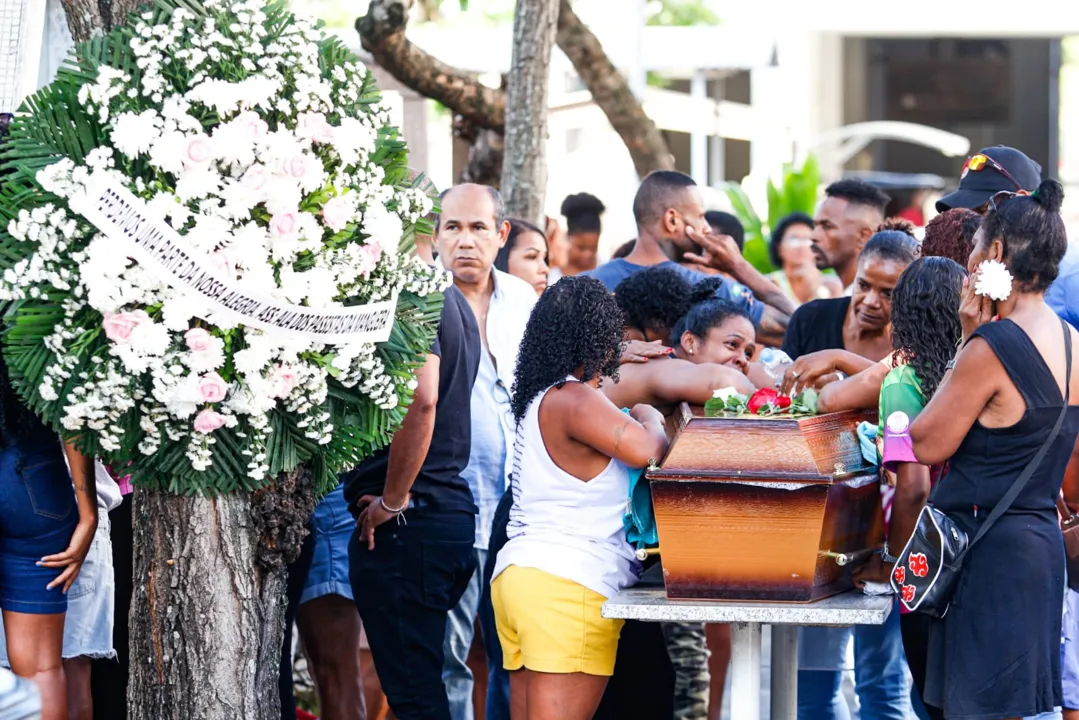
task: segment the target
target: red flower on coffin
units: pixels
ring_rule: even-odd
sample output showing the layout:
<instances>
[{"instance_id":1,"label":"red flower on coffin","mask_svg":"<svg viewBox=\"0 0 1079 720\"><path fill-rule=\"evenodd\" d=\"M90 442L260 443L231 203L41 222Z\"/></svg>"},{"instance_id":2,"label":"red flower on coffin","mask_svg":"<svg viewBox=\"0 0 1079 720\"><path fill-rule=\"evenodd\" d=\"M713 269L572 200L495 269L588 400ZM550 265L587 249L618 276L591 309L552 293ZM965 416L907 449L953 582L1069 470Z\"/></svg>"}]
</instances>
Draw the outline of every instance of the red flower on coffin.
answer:
<instances>
[{"instance_id":1,"label":"red flower on coffin","mask_svg":"<svg viewBox=\"0 0 1079 720\"><path fill-rule=\"evenodd\" d=\"M764 388L759 390L752 395L747 403L747 408L750 413L757 414L768 405L771 405L778 409L784 409L789 407L791 403L791 398L787 396L781 396L775 389L769 388Z\"/></svg>"},{"instance_id":2,"label":"red flower on coffin","mask_svg":"<svg viewBox=\"0 0 1079 720\"><path fill-rule=\"evenodd\" d=\"M916 588L912 585L903 585L901 589L901 596L903 601L909 605L914 601Z\"/></svg>"},{"instance_id":3,"label":"red flower on coffin","mask_svg":"<svg viewBox=\"0 0 1079 720\"><path fill-rule=\"evenodd\" d=\"M908 564L910 569L914 576L921 578L927 576L929 571L927 559L924 553L916 553L910 555Z\"/></svg>"},{"instance_id":4,"label":"red flower on coffin","mask_svg":"<svg viewBox=\"0 0 1079 720\"><path fill-rule=\"evenodd\" d=\"M897 566L895 569L893 574L896 582L901 585L905 582L906 572L906 568L902 566Z\"/></svg>"}]
</instances>

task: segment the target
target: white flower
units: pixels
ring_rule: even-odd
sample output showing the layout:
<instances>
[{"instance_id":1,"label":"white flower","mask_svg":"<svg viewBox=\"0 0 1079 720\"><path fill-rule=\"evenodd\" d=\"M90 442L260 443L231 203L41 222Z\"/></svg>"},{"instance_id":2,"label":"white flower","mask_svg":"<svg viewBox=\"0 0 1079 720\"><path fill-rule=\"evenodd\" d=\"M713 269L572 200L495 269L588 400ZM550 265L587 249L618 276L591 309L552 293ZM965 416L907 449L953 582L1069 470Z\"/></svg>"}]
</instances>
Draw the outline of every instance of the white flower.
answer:
<instances>
[{"instance_id":1,"label":"white flower","mask_svg":"<svg viewBox=\"0 0 1079 720\"><path fill-rule=\"evenodd\" d=\"M986 260L979 265L975 287L975 294L991 298L996 301L1004 301L1011 295L1013 279L1005 265L996 260Z\"/></svg>"},{"instance_id":2,"label":"white flower","mask_svg":"<svg viewBox=\"0 0 1079 720\"><path fill-rule=\"evenodd\" d=\"M727 388L717 389L713 391L713 399L719 400L725 403L731 399L739 396L740 394L734 387L728 387Z\"/></svg>"},{"instance_id":3,"label":"white flower","mask_svg":"<svg viewBox=\"0 0 1079 720\"><path fill-rule=\"evenodd\" d=\"M161 121L155 110L147 110L138 114L128 112L117 115L110 137L116 148L122 153L130 158L149 151L154 143L160 136L160 128Z\"/></svg>"},{"instance_id":4,"label":"white flower","mask_svg":"<svg viewBox=\"0 0 1079 720\"><path fill-rule=\"evenodd\" d=\"M402 224L400 218L380 204L364 212L364 232L371 236L381 247L384 253L391 256L395 255L403 233Z\"/></svg>"}]
</instances>

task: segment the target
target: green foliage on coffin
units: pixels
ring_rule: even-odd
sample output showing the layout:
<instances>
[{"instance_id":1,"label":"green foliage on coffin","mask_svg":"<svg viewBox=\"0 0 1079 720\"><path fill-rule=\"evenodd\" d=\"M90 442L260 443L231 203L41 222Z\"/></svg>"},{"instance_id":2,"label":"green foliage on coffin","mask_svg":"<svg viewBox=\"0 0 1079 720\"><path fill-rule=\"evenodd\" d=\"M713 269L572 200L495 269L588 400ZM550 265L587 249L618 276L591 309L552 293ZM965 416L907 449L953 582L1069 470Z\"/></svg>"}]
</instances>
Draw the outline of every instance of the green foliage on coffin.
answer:
<instances>
[{"instance_id":1,"label":"green foliage on coffin","mask_svg":"<svg viewBox=\"0 0 1079 720\"><path fill-rule=\"evenodd\" d=\"M8 294L3 313L3 350L12 382L29 407L83 450L132 473L134 484L182 494L257 489L281 472L306 464L313 470L320 493L333 488L337 473L351 468L391 439L411 398L413 375L436 334L446 276L411 259L414 234L432 232L423 211L401 205L415 200L422 178L410 180L405 142L387 121L374 80L345 46L327 35L309 36L317 45L317 74L341 101L327 105L327 126L354 117L373 129L373 145L347 172L391 189L383 207L400 215L401 238L369 237L363 230L375 201L357 205L346 229L319 228L322 247L298 252L290 261L296 274L315 266L316 255L337 249L378 245L378 265L333 298L345 306L366 304L385 283L400 282L396 313L389 339L365 351L346 372L334 366L339 347L315 344L295 354L296 361L325 391L320 403L295 411L298 390L286 391L260 419L232 411L234 422L203 435L191 428L191 419L171 414L154 394L154 368L124 378L134 405L118 416L74 426L62 422L76 391L99 386L105 367L116 367L115 343L105 335L102 312L87 301L86 281L76 273L97 230L68 207L68 198L43 188L38 172L66 159L83 166L96 148L112 148L113 165L135 195L148 202L156 193L175 192L178 176L153 165L145 152L132 157L116 149L110 135L119 114L163 109L161 99L138 91L145 70L132 48L139 21L152 28L170 24L179 8L185 28L177 49L188 48L210 19L228 36L228 25L247 9L239 0L156 0L148 10L107 34L80 44L53 82L23 103L0 153L0 268ZM31 226L59 208L74 226L53 268L75 269L75 278L42 277L32 282L15 281L43 246L16 226L20 218ZM320 219L319 208L332 197L349 195L356 187L336 182L347 164L337 145L310 142L302 151L323 164L327 184L303 195L299 210ZM214 371L230 387L230 398L256 375L244 376L237 367L236 354L250 346L251 332L242 325L221 327L196 315L190 326L206 329L223 348L224 363ZM80 90L97 82L103 65L124 73L133 92L106 100L111 112L105 119ZM259 3L268 46L299 26L284 0ZM184 93L194 82L185 65L172 56L164 66L165 93ZM205 76L237 83L254 74L226 54ZM195 102L189 108L207 137L226 123L228 114ZM295 129L297 113L275 107L255 109L271 131ZM182 331L172 331L161 361L184 369L178 358L186 357ZM379 367L387 394L377 403L364 388L370 365ZM145 311L150 321L162 322L163 303L126 304L123 309ZM294 83L305 69L284 67L283 90L298 98ZM260 202L247 218L265 231L270 214ZM197 468L190 448L204 442L208 463ZM62 354L53 343L65 321L78 331L62 339ZM221 171L222 183L238 182L237 165ZM193 221L172 220L181 235L192 233ZM225 402L197 404L230 415ZM271 258L274 279L282 275L284 263ZM333 425L320 436L311 430L313 422ZM344 81L340 69L351 65L358 71ZM198 215L201 201L181 202ZM41 390L51 376L52 392ZM382 247L397 245L397 256ZM103 442L103 433L120 441ZM55 366L66 372L49 376Z\"/></svg>"}]
</instances>

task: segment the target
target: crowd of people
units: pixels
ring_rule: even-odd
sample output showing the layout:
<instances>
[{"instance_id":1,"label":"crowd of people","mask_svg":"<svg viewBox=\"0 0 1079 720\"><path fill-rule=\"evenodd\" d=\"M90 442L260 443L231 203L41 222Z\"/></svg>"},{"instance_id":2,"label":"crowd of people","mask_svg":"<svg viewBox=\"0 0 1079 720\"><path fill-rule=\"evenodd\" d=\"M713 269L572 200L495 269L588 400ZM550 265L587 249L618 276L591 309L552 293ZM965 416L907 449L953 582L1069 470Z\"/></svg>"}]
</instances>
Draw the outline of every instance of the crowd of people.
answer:
<instances>
[{"instance_id":1,"label":"crowd of people","mask_svg":"<svg viewBox=\"0 0 1079 720\"><path fill-rule=\"evenodd\" d=\"M692 178L670 170L644 177L632 205L638 236L600 264L602 202L588 194L572 195L561 205L567 229L507 217L498 190L473 184L443 191L433 237L416 252L451 272L436 340L417 372L414 398L392 443L351 472L316 507L302 554L289 568L286 642L281 657L282 719L306 717L293 696L293 626L312 674L321 718L473 719L718 718L731 647L724 625L648 624L603 618L602 603L637 581L644 569L627 538L624 517L631 490L668 448L667 417L681 404L703 405L719 389L819 390L819 411L870 410L881 418L874 437L888 540L882 552L853 570L856 583L887 583L926 503L946 513L972 536L1036 454L1059 416L1064 418L1040 466L965 562L950 610L942 619L897 608L881 626L801 629L797 712L802 720L851 717L842 686L851 642L858 711L865 720L1079 717L1079 595L1065 588L1065 559L1055 499L1079 472L1070 462L1079 432L1079 378L1070 371L1078 308L1079 253L1068 253L1060 187L1019 150L993 146L968 159L958 190L937 202L937 215L919 232L909 220L885 218L888 195L859 179L832 182L814 216L793 213L771 229L770 254L776 272L762 274L742 256L744 231L734 215L709 210ZM0 661L37 685L46 718L124 718L131 575L131 488L122 477L61 443L23 408L5 376L0 378L0 599L6 636ZM1006 267L1012 285L996 300L977 291L987 260ZM27 701L26 687L0 674L0 710Z\"/></svg>"}]
</instances>

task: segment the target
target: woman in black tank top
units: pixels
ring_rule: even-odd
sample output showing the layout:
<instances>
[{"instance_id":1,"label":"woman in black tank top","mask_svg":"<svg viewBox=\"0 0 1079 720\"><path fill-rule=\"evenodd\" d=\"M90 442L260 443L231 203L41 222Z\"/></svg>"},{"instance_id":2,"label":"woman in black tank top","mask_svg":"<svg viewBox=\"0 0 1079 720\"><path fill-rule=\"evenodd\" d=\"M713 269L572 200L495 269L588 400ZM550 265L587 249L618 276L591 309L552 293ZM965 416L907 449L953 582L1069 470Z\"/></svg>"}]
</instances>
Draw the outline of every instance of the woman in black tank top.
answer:
<instances>
[{"instance_id":1,"label":"woman in black tank top","mask_svg":"<svg viewBox=\"0 0 1079 720\"><path fill-rule=\"evenodd\" d=\"M1055 181L1046 181L1032 197L999 195L977 234L969 265L973 274L987 260L1001 261L1012 275L1011 293L997 302L974 291L980 276L972 274L961 305L964 345L931 402L912 424L910 432L916 457L927 465L949 460L949 469L930 495L930 503L960 524L972 536L1045 442L1065 403L1065 349L1076 336L1044 302L1044 293L1055 277L1067 243L1060 207L1063 191ZM1054 503L1079 430L1079 407L1071 406L1047 455L1008 510L967 555L948 614L930 625L925 701L943 709L947 718L1019 718L1050 712L1062 704L1060 665L1061 609L1065 577L1063 546ZM1070 403L1079 400L1074 382Z\"/></svg>"}]
</instances>

